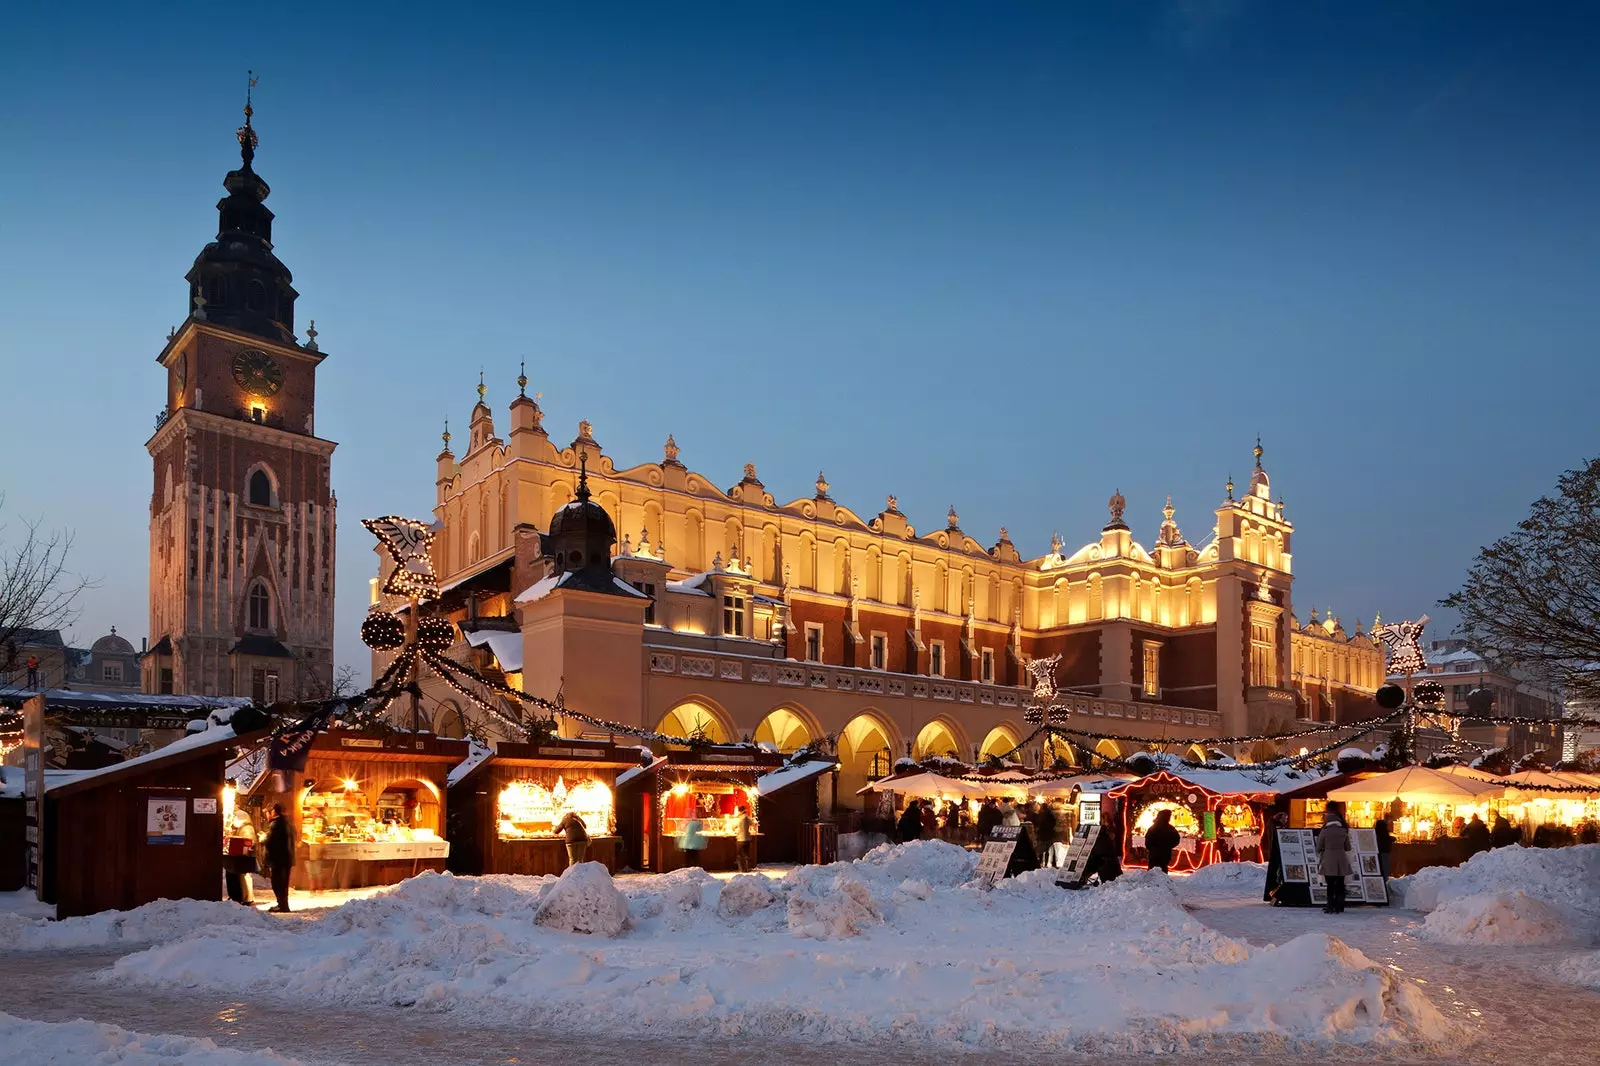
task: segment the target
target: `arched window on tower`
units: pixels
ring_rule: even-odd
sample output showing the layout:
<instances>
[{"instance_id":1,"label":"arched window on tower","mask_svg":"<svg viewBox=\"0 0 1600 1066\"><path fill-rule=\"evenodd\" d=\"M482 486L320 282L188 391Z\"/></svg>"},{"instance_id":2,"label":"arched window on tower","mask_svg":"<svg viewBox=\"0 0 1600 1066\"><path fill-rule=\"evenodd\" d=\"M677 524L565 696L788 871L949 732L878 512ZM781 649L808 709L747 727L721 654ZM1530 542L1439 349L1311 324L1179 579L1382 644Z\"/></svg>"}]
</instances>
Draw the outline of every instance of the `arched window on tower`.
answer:
<instances>
[{"instance_id":1,"label":"arched window on tower","mask_svg":"<svg viewBox=\"0 0 1600 1066\"><path fill-rule=\"evenodd\" d=\"M268 507L272 506L272 488L270 476L262 469L257 469L250 476L248 484L248 502L254 506Z\"/></svg>"},{"instance_id":2,"label":"arched window on tower","mask_svg":"<svg viewBox=\"0 0 1600 1066\"><path fill-rule=\"evenodd\" d=\"M248 627L257 630L267 630L271 628L271 612L270 595L264 583L258 582L252 586L248 595Z\"/></svg>"}]
</instances>

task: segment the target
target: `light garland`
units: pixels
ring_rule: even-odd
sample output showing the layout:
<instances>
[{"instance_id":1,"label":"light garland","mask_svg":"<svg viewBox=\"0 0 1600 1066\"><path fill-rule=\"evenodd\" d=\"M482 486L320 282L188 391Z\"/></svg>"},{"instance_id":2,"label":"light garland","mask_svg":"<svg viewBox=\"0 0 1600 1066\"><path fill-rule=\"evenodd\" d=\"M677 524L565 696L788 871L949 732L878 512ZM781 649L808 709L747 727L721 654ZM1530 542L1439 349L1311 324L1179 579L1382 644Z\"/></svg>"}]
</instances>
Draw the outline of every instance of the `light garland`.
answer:
<instances>
[{"instance_id":1,"label":"light garland","mask_svg":"<svg viewBox=\"0 0 1600 1066\"><path fill-rule=\"evenodd\" d=\"M383 592L424 601L438 598L440 591L429 553L434 536L431 526L412 519L392 515L362 520L362 524L377 537L394 563L394 569L382 587Z\"/></svg>"}]
</instances>

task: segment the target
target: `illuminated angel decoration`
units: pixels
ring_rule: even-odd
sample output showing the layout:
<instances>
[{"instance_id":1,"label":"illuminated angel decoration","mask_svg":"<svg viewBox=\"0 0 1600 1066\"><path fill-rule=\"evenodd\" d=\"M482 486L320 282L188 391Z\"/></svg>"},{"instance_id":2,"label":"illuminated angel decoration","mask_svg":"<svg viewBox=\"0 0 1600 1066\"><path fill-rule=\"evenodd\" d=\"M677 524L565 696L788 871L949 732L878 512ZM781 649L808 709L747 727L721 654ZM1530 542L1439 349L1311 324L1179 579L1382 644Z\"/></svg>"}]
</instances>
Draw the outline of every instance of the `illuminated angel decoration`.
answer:
<instances>
[{"instance_id":1,"label":"illuminated angel decoration","mask_svg":"<svg viewBox=\"0 0 1600 1066\"><path fill-rule=\"evenodd\" d=\"M394 562L394 568L382 588L383 592L424 601L437 598L439 594L438 580L433 568L429 551L433 538L431 526L415 520L394 516L362 520L362 524L377 537Z\"/></svg>"},{"instance_id":2,"label":"illuminated angel decoration","mask_svg":"<svg viewBox=\"0 0 1600 1066\"><path fill-rule=\"evenodd\" d=\"M1431 619L1425 614L1419 620L1375 625L1372 635L1383 642L1387 656L1387 669L1392 674L1412 674L1422 671L1426 665L1426 659L1419 642L1424 628Z\"/></svg>"},{"instance_id":3,"label":"illuminated angel decoration","mask_svg":"<svg viewBox=\"0 0 1600 1066\"><path fill-rule=\"evenodd\" d=\"M1060 702L1056 676L1056 668L1062 656L1058 653L1052 656L1033 659L1028 662L1025 668L1033 683L1033 693L1025 712L1024 719L1033 724L1060 724L1066 720L1068 713L1067 707Z\"/></svg>"}]
</instances>

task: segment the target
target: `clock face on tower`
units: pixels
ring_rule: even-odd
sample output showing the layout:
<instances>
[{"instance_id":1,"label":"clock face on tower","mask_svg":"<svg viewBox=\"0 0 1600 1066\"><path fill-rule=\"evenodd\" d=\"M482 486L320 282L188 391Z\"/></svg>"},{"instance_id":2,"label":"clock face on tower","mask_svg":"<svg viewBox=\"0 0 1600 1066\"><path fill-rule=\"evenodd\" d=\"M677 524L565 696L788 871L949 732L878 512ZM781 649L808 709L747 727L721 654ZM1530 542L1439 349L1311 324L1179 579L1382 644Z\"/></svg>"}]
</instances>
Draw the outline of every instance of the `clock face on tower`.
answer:
<instances>
[{"instance_id":1,"label":"clock face on tower","mask_svg":"<svg viewBox=\"0 0 1600 1066\"><path fill-rule=\"evenodd\" d=\"M232 367L234 379L243 390L252 395L266 397L274 396L283 385L283 371L274 359L264 351L246 348L239 351L234 358Z\"/></svg>"}]
</instances>

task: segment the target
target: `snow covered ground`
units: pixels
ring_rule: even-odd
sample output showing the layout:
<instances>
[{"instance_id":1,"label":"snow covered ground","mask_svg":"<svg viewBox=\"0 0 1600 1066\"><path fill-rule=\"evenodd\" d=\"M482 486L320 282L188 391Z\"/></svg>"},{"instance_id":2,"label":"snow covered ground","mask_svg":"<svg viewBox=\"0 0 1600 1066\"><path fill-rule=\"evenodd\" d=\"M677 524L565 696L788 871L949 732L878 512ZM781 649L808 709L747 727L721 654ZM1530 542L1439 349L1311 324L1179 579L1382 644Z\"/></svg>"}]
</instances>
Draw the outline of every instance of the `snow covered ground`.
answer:
<instances>
[{"instance_id":1,"label":"snow covered ground","mask_svg":"<svg viewBox=\"0 0 1600 1066\"><path fill-rule=\"evenodd\" d=\"M516 1032L639 1041L656 1048L760 1047L786 1050L774 1062L891 1048L902 1061L935 1061L950 1055L1008 1053L1018 1061L1196 1051L1229 1052L1228 1061L1299 1061L1309 1054L1344 1061L1499 1061L1495 1039L1509 1027L1537 1018L1542 1061L1558 1063L1568 1042L1590 1054L1586 1021L1600 1011L1600 961L1593 950L1595 848L1492 853L1456 871L1430 871L1396 884L1417 909L1357 907L1340 916L1261 903L1262 867L1251 863L1211 867L1189 878L1137 872L1103 888L1063 892L1043 870L985 891L970 883L975 857L938 841L876 849L856 862L720 880L698 871L612 880L594 863L558 878L421 876L377 895L298 915L271 916L226 903L165 902L132 912L50 923L0 908L0 945L36 951L109 949L128 952L97 971L83 996L25 1013L57 1022L79 1002L92 1017L148 1028L165 1022L86 1005L140 1002L272 1004L306 1018L372 1019L371 1028L435 1034L476 1025L514 1043ZM1446 938L1435 916L1484 895L1505 899L1511 918L1481 907L1469 932ZM270 1037L246 1045L328 1062L310 1043L287 1046ZM1517 942L1505 931L1554 921L1562 931ZM186 1019L172 1031L213 1035L203 1019ZM28 956L11 954L7 969L26 972Z\"/></svg>"},{"instance_id":2,"label":"snow covered ground","mask_svg":"<svg viewBox=\"0 0 1600 1066\"><path fill-rule=\"evenodd\" d=\"M297 1066L297 1060L281 1057L269 1051L252 1052L221 1048L211 1040L177 1036L137 1034L114 1026L82 1020L56 1023L25 1020L0 1012L0 1061L21 1066L111 1066Z\"/></svg>"}]
</instances>

